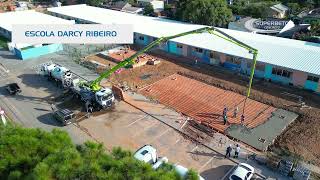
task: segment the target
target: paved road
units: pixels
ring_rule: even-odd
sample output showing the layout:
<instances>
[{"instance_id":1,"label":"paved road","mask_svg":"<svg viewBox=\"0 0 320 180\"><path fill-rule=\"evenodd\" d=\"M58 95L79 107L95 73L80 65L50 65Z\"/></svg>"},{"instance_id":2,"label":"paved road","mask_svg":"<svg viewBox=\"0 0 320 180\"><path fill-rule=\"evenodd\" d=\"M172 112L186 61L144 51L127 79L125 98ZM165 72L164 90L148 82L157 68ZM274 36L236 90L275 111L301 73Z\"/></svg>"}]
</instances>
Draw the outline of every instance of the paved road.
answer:
<instances>
[{"instance_id":1,"label":"paved road","mask_svg":"<svg viewBox=\"0 0 320 180\"><path fill-rule=\"evenodd\" d=\"M30 61L22 61L15 59L8 59L7 57L13 58L6 52L0 50L0 61L10 73L6 73L4 69L0 67L0 104L1 108L5 109L6 113L18 123L26 127L40 128L49 131L55 128L60 128L68 132L75 143L82 143L87 140L91 140L91 138L85 133L74 125L62 127L55 121L51 115L51 109L48 101L52 97L61 93L61 89L57 88L50 82L46 81L46 79L36 74L33 68L36 62L37 63L45 61L48 59L36 59L34 62ZM22 92L21 94L14 96L9 95L5 88L5 85L13 82L17 82L21 88Z\"/></svg>"}]
</instances>

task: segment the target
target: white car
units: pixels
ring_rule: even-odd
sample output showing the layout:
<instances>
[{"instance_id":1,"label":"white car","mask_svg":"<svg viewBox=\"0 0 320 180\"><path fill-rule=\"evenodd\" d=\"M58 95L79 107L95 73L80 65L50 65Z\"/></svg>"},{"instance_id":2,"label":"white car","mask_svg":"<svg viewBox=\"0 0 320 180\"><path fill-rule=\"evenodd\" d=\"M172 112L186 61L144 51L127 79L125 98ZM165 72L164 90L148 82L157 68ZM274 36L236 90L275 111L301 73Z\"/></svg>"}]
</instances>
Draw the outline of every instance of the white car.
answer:
<instances>
[{"instance_id":1,"label":"white car","mask_svg":"<svg viewBox=\"0 0 320 180\"><path fill-rule=\"evenodd\" d=\"M241 164L237 165L235 169L229 177L229 180L250 180L252 177L254 173L254 168L248 164L244 163L239 163Z\"/></svg>"},{"instance_id":2,"label":"white car","mask_svg":"<svg viewBox=\"0 0 320 180\"><path fill-rule=\"evenodd\" d=\"M174 167L177 172L180 176L184 178L187 174L189 170L186 168L180 165L176 165L178 164L174 165ZM199 180L206 180L204 178L199 175L198 174Z\"/></svg>"}]
</instances>

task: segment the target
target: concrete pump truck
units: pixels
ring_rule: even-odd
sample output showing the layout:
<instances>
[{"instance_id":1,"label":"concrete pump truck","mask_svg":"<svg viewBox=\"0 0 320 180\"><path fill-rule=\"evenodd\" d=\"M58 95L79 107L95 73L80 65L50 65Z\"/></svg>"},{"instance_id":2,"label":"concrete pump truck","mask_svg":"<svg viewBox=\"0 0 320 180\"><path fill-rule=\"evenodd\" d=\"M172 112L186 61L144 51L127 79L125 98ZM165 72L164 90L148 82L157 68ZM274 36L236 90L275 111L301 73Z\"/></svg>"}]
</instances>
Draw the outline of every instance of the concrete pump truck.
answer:
<instances>
[{"instance_id":1,"label":"concrete pump truck","mask_svg":"<svg viewBox=\"0 0 320 180\"><path fill-rule=\"evenodd\" d=\"M149 44L145 47L128 58L122 61L115 66L109 69L104 72L95 80L91 82L85 81L81 81L77 79L72 80L69 84L72 91L86 103L86 107L93 107L96 109L100 109L113 106L114 100L114 96L111 89L101 87L100 83L103 79L108 77L121 68L126 67L135 63L137 58L144 53L157 46L168 41L168 40L192 34L208 33L216 36L236 45L248 50L250 54L253 54L253 64L251 70L250 78L249 83L247 90L247 95L244 104L245 108L246 102L248 97L249 99L254 74L258 52L258 50L238 40L218 29L214 27L204 27L199 29L198 29L174 35L165 37L161 37L154 41ZM63 72L67 71L67 69L60 68L62 71L57 71L49 65L49 66L43 68L48 70L49 74L51 71L53 76L57 72L62 73L62 76L57 77L64 77L63 82L70 82L71 76L70 76ZM244 109L243 107L243 115L244 113Z\"/></svg>"},{"instance_id":2,"label":"concrete pump truck","mask_svg":"<svg viewBox=\"0 0 320 180\"><path fill-rule=\"evenodd\" d=\"M93 90L88 86L89 82L75 78L70 70L62 66L57 64L52 63L50 64L45 64L41 66L41 71L49 78L61 83L65 87L72 91L76 97L82 100L85 104L87 111L92 110L98 111L99 110L110 108L114 105L115 100L111 89L109 88L100 87ZM99 83L101 82L96 82Z\"/></svg>"}]
</instances>

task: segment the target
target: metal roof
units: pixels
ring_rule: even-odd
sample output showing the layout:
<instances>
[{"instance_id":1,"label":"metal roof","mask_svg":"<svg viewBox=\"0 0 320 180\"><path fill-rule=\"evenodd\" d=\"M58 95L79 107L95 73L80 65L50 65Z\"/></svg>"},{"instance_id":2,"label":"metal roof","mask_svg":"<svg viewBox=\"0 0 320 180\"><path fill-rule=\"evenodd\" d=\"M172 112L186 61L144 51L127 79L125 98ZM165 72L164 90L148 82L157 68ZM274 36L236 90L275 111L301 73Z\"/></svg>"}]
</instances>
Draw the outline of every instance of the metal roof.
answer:
<instances>
[{"instance_id":1,"label":"metal roof","mask_svg":"<svg viewBox=\"0 0 320 180\"><path fill-rule=\"evenodd\" d=\"M258 61L279 66L306 72L313 74L320 75L320 44L271 36L264 35L219 28L222 31L259 50ZM67 6L51 8L48 8L48 11L53 12L102 24L133 24L135 32L155 37L168 36L204 27L203 25L198 25L180 22L161 18L144 16L95 7L84 5L73 5L71 6ZM202 34L193 34L173 39L172 41L192 46L220 52L227 54L251 59L252 55L242 48L215 36L205 33Z\"/></svg>"},{"instance_id":2,"label":"metal roof","mask_svg":"<svg viewBox=\"0 0 320 180\"><path fill-rule=\"evenodd\" d=\"M37 12L33 10L27 10L23 11L18 11L12 12L0 13L0 27L9 31L12 31L12 25L15 24L74 24L74 22L67 20L59 18L45 14Z\"/></svg>"},{"instance_id":3,"label":"metal roof","mask_svg":"<svg viewBox=\"0 0 320 180\"><path fill-rule=\"evenodd\" d=\"M280 3L272 6L271 5L271 9L275 10L279 12L284 12L289 10L290 9L286 6Z\"/></svg>"}]
</instances>

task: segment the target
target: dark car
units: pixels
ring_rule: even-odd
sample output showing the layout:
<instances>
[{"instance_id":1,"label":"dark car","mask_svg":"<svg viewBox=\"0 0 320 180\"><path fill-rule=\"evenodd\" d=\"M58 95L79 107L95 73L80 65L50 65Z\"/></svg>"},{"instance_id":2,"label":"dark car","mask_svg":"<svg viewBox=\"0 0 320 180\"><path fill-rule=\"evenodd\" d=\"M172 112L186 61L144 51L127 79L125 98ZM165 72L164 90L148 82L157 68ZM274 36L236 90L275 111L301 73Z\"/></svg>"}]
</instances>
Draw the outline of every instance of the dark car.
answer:
<instances>
[{"instance_id":1,"label":"dark car","mask_svg":"<svg viewBox=\"0 0 320 180\"><path fill-rule=\"evenodd\" d=\"M62 123L65 126L70 124L74 122L75 120L75 116L74 112L70 111L72 110L66 109L62 109L60 110L56 110L53 115L54 115L55 119Z\"/></svg>"},{"instance_id":2,"label":"dark car","mask_svg":"<svg viewBox=\"0 0 320 180\"><path fill-rule=\"evenodd\" d=\"M6 87L6 88L9 93L9 94L14 95L22 92L21 91L21 90L17 83L10 83L12 84L8 84Z\"/></svg>"}]
</instances>

